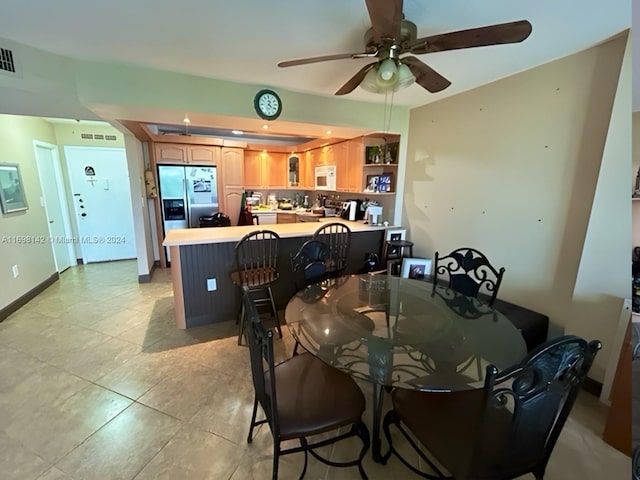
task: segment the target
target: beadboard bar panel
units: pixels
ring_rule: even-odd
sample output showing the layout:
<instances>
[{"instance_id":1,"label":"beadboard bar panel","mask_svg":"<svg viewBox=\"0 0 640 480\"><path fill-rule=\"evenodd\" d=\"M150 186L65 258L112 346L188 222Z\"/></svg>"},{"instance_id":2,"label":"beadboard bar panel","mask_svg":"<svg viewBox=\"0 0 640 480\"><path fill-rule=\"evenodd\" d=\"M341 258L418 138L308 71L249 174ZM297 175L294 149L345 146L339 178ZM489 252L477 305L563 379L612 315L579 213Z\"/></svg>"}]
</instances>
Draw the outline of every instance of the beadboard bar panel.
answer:
<instances>
[{"instance_id":1,"label":"beadboard bar panel","mask_svg":"<svg viewBox=\"0 0 640 480\"><path fill-rule=\"evenodd\" d=\"M186 328L233 320L238 316L241 296L239 288L230 281L229 274L235 267L235 242L217 243L173 246L171 250L179 248L180 266L173 264L172 268L179 267L181 282L174 282L174 297L177 304L182 295L183 305L176 305L176 312L183 308L185 321L181 325L176 314L178 328ZM280 278L271 286L278 309L284 309L289 300L301 286L301 278L291 271L290 258L310 236L280 238L277 266ZM367 253L372 252L380 255L384 236L384 230L373 230L352 234L350 251L346 273L357 273L362 269ZM216 278L216 291L207 291L207 280ZM180 288L181 292L175 292L176 288Z\"/></svg>"}]
</instances>

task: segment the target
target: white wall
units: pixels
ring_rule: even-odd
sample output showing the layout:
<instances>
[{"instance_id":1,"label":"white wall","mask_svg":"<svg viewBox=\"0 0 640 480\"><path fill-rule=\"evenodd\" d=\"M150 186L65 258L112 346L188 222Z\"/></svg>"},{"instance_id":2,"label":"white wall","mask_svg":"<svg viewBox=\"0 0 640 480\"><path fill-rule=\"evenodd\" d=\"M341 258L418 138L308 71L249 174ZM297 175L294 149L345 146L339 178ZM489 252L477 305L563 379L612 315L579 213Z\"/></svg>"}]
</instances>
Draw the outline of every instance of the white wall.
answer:
<instances>
[{"instance_id":1,"label":"white wall","mask_svg":"<svg viewBox=\"0 0 640 480\"><path fill-rule=\"evenodd\" d=\"M613 104L627 38L617 38L594 48L473 90L411 111L405 188L403 220L410 230L409 237L415 242L414 253L431 258L435 251L446 252L465 246L479 248L496 265L507 268L499 297L549 315L556 326L564 328L574 316L574 291L608 135ZM603 278L626 275L615 262L606 266L607 272L600 272ZM612 316L602 320L598 334L609 339ZM619 228L617 213L609 226L605 221L598 228ZM629 171L629 156L616 159ZM602 381L603 369L595 368L595 379ZM628 178L618 187L628 193ZM609 241L607 253L620 242ZM628 197L621 210L628 209Z\"/></svg>"}]
</instances>

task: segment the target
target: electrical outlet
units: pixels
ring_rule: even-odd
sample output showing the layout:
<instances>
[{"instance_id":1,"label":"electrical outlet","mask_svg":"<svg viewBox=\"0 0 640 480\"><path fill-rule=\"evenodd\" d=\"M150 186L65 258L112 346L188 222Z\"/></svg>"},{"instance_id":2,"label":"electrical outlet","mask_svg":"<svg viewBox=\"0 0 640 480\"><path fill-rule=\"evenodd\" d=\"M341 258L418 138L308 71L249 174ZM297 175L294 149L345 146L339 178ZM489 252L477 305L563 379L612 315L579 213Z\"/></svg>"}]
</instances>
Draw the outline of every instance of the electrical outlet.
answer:
<instances>
[{"instance_id":1,"label":"electrical outlet","mask_svg":"<svg viewBox=\"0 0 640 480\"><path fill-rule=\"evenodd\" d=\"M211 279L207 279L207 290L210 291L215 291L217 288L217 282L215 278L209 278Z\"/></svg>"},{"instance_id":2,"label":"electrical outlet","mask_svg":"<svg viewBox=\"0 0 640 480\"><path fill-rule=\"evenodd\" d=\"M12 268L12 273L14 278L17 278L19 274L19 270L17 265L13 265Z\"/></svg>"}]
</instances>

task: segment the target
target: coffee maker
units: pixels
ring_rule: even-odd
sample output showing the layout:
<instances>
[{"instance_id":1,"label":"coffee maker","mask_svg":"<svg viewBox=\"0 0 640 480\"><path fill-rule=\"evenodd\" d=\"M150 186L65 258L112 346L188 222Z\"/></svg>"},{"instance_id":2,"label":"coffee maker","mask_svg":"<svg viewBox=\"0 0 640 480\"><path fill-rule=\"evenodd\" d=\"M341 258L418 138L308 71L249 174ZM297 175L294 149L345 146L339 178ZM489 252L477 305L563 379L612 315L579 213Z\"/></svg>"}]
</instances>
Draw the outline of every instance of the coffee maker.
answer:
<instances>
[{"instance_id":1,"label":"coffee maker","mask_svg":"<svg viewBox=\"0 0 640 480\"><path fill-rule=\"evenodd\" d=\"M350 200L343 202L342 206L341 217L346 220L355 221L364 219L365 212L362 208L363 201L356 199L354 200Z\"/></svg>"}]
</instances>

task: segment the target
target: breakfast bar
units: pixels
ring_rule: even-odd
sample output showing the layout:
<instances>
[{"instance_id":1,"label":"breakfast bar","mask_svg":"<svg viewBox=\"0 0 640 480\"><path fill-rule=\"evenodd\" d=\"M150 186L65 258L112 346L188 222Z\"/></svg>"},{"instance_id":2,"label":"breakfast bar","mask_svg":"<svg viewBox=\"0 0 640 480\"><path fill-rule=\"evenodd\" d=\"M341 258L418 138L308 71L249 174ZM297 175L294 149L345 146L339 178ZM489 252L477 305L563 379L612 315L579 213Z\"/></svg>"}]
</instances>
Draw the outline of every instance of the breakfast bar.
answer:
<instances>
[{"instance_id":1,"label":"breakfast bar","mask_svg":"<svg viewBox=\"0 0 640 480\"><path fill-rule=\"evenodd\" d=\"M163 245L170 248L171 267L176 325L181 329L233 320L237 317L240 303L240 291L231 281L229 275L235 268L235 245L246 234L256 230L268 229L277 233L280 237L277 266L280 276L273 286L274 297L277 307L283 309L297 290L296 277L291 270L290 259L324 222L301 222L263 226L251 225L214 228L174 229L168 231ZM385 229L390 227L372 225L335 218L323 218L322 221L336 221L346 224L352 232L349 258L345 273L359 273L369 252L380 256Z\"/></svg>"}]
</instances>

